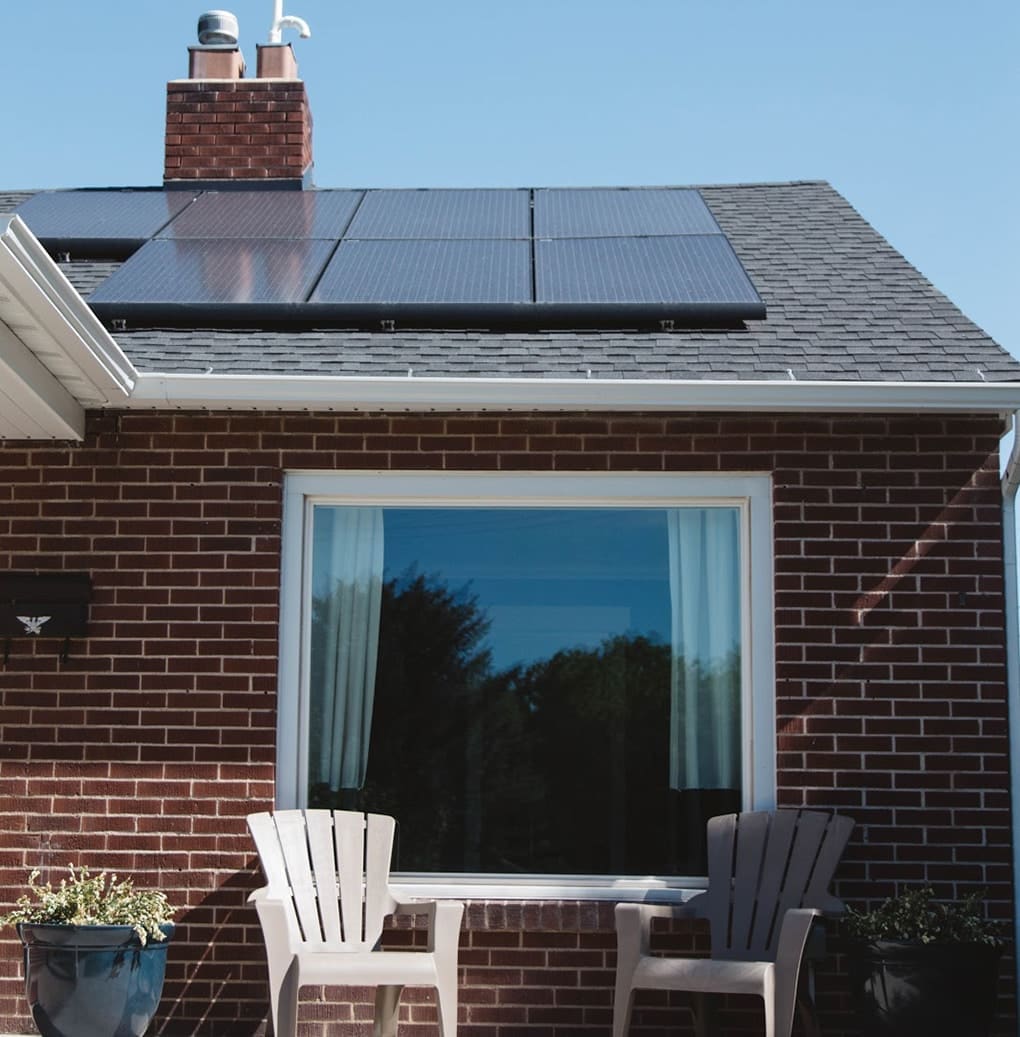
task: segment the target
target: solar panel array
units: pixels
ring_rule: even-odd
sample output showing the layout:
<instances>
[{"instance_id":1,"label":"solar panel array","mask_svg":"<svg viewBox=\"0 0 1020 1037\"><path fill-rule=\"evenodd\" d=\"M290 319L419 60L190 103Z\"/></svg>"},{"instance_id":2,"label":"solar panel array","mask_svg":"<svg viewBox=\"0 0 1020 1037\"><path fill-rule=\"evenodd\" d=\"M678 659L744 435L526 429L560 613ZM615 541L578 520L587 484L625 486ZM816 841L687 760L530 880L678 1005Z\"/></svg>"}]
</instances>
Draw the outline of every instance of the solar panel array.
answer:
<instances>
[{"instance_id":1,"label":"solar panel array","mask_svg":"<svg viewBox=\"0 0 1020 1037\"><path fill-rule=\"evenodd\" d=\"M371 327L388 320L406 326L609 326L670 320L689 325L763 318L765 307L730 244L697 190L678 188L613 189L347 190L327 191L69 191L36 195L17 210L45 245L79 254L113 254L120 248L128 259L88 299L100 318L138 323L263 323L272 321Z\"/></svg>"}]
</instances>

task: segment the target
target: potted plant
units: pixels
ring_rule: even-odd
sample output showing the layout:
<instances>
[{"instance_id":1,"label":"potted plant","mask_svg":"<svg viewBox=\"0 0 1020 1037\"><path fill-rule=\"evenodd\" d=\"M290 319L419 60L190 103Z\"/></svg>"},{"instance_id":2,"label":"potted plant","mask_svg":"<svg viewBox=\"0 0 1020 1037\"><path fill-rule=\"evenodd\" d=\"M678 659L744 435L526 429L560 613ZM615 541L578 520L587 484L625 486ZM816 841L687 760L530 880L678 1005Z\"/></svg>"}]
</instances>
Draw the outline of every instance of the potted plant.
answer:
<instances>
[{"instance_id":1,"label":"potted plant","mask_svg":"<svg viewBox=\"0 0 1020 1037\"><path fill-rule=\"evenodd\" d=\"M853 998L863 1034L877 1037L987 1037L994 1019L999 959L1003 948L1000 924L986 918L979 893L952 904L936 901L933 889L926 887L901 893L868 912L849 907L842 921Z\"/></svg>"},{"instance_id":2,"label":"potted plant","mask_svg":"<svg viewBox=\"0 0 1020 1037\"><path fill-rule=\"evenodd\" d=\"M141 1037L159 1005L165 972L167 943L173 932L172 911L163 892L136 890L130 881L71 867L69 879L62 879L58 887L38 883L38 870L29 875L29 891L17 901L14 909L0 919L0 924L15 924L24 947L26 993L34 1021L43 1037Z\"/></svg>"}]
</instances>

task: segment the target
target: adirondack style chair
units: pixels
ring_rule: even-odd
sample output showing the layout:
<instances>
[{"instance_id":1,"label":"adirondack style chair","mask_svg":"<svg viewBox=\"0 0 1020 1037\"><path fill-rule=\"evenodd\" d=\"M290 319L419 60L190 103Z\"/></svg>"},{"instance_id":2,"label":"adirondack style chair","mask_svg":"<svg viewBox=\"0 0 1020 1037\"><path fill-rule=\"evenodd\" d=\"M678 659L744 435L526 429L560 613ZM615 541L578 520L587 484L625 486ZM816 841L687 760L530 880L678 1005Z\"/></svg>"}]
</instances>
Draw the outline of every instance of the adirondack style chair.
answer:
<instances>
[{"instance_id":1,"label":"adirondack style chair","mask_svg":"<svg viewBox=\"0 0 1020 1037\"><path fill-rule=\"evenodd\" d=\"M822 812L783 809L772 812L749 812L713 817L707 824L709 888L681 905L619 904L616 909L618 957L612 1037L625 1037L629 1026L635 989L684 990L692 993L696 1032L701 1037L713 1034L708 994L755 994L764 1000L766 1037L791 1037L803 952L813 920L821 914L839 914L843 904L827 891L853 827L852 819ZM706 919L709 923L712 955L708 958L666 957L649 952L652 918ZM802 989L799 1002L806 1034L819 1033L810 996Z\"/></svg>"},{"instance_id":2,"label":"adirondack style chair","mask_svg":"<svg viewBox=\"0 0 1020 1037\"><path fill-rule=\"evenodd\" d=\"M268 959L272 1021L275 1037L294 1037L297 1029L298 992L302 985L376 986L374 1037L395 1037L399 997L404 986L428 986L436 988L440 1037L457 1037L457 954L463 904L450 901L398 902L388 885L395 822L392 817L350 811L286 810L248 815L247 820L268 884L251 895L261 924ZM420 951L380 951L378 945L386 915L423 914L429 917L428 949Z\"/></svg>"}]
</instances>

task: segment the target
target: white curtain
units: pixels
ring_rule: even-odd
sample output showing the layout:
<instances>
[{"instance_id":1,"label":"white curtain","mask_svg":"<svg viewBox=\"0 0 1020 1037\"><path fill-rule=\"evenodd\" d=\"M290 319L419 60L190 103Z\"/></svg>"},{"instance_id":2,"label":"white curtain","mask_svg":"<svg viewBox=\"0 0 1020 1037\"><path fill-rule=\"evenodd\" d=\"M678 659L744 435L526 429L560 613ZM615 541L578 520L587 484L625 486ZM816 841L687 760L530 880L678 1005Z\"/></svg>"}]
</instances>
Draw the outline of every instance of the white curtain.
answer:
<instances>
[{"instance_id":1,"label":"white curtain","mask_svg":"<svg viewBox=\"0 0 1020 1037\"><path fill-rule=\"evenodd\" d=\"M384 533L382 508L326 508L329 580L333 593L328 595L324 618L322 686L312 692L322 698L321 729L310 734L320 742L318 780L333 790L362 788L366 777L373 712L384 560L383 549Z\"/></svg>"},{"instance_id":2,"label":"white curtain","mask_svg":"<svg viewBox=\"0 0 1020 1037\"><path fill-rule=\"evenodd\" d=\"M671 644L670 787L676 789L741 789L740 691L740 577L738 512L732 508L679 508L667 513L671 606Z\"/></svg>"}]
</instances>

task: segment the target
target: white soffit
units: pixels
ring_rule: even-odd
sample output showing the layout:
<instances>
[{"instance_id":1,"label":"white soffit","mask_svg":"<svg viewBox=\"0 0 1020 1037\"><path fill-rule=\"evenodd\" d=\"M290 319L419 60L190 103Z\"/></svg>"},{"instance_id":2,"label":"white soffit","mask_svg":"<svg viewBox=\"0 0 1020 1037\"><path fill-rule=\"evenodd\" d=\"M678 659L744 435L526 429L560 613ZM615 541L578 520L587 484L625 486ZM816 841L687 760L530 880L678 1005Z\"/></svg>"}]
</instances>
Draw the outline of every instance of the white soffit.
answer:
<instances>
[{"instance_id":1,"label":"white soffit","mask_svg":"<svg viewBox=\"0 0 1020 1037\"><path fill-rule=\"evenodd\" d=\"M883 413L896 412L1010 413L1020 408L1020 382L902 382L746 380L711 381L588 379L391 378L139 373L134 392L124 407L158 409L320 411L573 411L714 411Z\"/></svg>"},{"instance_id":2,"label":"white soffit","mask_svg":"<svg viewBox=\"0 0 1020 1037\"><path fill-rule=\"evenodd\" d=\"M0 216L0 438L29 439L81 439L84 432L84 412L86 408L124 405L134 387L136 372L122 351L18 216Z\"/></svg>"}]
</instances>

